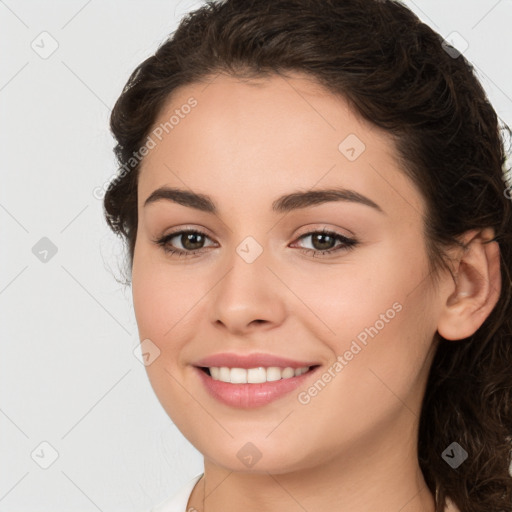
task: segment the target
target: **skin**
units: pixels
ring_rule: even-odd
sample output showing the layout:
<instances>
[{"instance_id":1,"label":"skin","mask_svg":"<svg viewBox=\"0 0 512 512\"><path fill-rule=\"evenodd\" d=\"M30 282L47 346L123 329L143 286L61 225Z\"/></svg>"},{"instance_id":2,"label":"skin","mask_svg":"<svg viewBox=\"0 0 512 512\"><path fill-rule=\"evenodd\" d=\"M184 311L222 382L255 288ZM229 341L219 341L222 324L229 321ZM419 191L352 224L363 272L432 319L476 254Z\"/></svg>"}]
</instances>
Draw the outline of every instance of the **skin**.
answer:
<instances>
[{"instance_id":1,"label":"skin","mask_svg":"<svg viewBox=\"0 0 512 512\"><path fill-rule=\"evenodd\" d=\"M193 95L199 104L143 158L138 186L138 230L132 270L132 290L140 340L150 339L161 353L147 368L150 382L165 411L187 439L204 455L205 476L195 487L187 507L209 512L304 511L434 511L434 500L425 483L417 459L417 428L428 372L434 352L436 331L454 341L475 332L495 305L500 290L498 244L481 244L493 234L489 231L467 233L468 251L452 252L455 281L444 271L435 285L429 271L423 228L424 202L420 192L398 167L393 144L386 134L355 115L343 98L333 96L302 74L247 81L220 74L210 84L196 83L176 90L162 110L154 126L165 121ZM220 352L252 353L261 352L321 363L320 376L345 352L360 333L372 325L397 302L403 307L306 406L296 396L316 382L311 378L297 390L263 407L242 410L219 403L206 392L192 365L198 359ZM351 201L331 201L282 214L271 211L272 202L282 194L339 186L359 192L379 205L382 211ZM153 190L165 185L209 195L218 207L217 215L165 200L143 205ZM168 254L154 240L178 229L200 229L207 234L199 254L185 257ZM307 254L300 249L319 249L310 234L324 228L359 241L354 248L322 255ZM249 264L235 250L248 235L256 239L264 252ZM337 147L350 134L355 134L367 148L352 162ZM263 456L253 467L246 467L236 455L247 442L252 442ZM174 248L187 250L180 235L172 239ZM327 249L341 246L336 240Z\"/></svg>"}]
</instances>

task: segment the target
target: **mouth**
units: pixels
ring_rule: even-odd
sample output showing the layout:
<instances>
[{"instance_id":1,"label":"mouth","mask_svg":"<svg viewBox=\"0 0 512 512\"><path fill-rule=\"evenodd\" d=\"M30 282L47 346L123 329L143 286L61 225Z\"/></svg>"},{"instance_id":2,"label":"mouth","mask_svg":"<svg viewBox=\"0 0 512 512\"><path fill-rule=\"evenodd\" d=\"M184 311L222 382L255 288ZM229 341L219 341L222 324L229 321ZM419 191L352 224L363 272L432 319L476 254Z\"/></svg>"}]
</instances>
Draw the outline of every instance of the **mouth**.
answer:
<instances>
[{"instance_id":1,"label":"mouth","mask_svg":"<svg viewBox=\"0 0 512 512\"><path fill-rule=\"evenodd\" d=\"M311 366L305 366L297 368L287 367L276 367L276 366L248 368L210 367L197 367L211 378L225 383L240 384L261 384L267 382L273 382L285 379L290 379L311 372L321 365L313 365Z\"/></svg>"},{"instance_id":2,"label":"mouth","mask_svg":"<svg viewBox=\"0 0 512 512\"><path fill-rule=\"evenodd\" d=\"M297 368L287 367L270 367L240 368L194 366L196 373L209 395L222 404L237 408L252 408L261 407L281 398L289 397L295 389L302 385L317 372L321 365L312 365Z\"/></svg>"}]
</instances>

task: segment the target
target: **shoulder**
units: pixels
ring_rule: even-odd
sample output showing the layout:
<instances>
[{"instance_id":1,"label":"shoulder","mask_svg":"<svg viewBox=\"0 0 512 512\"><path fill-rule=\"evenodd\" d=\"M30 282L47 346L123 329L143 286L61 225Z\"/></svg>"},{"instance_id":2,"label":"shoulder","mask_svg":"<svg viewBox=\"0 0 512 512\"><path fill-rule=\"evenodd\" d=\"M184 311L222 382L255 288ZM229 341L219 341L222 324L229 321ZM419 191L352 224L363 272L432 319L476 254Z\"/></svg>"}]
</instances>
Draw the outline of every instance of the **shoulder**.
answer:
<instances>
[{"instance_id":1,"label":"shoulder","mask_svg":"<svg viewBox=\"0 0 512 512\"><path fill-rule=\"evenodd\" d=\"M203 472L190 480L184 485L173 495L150 510L149 512L185 512L190 496L195 485L203 475Z\"/></svg>"}]
</instances>

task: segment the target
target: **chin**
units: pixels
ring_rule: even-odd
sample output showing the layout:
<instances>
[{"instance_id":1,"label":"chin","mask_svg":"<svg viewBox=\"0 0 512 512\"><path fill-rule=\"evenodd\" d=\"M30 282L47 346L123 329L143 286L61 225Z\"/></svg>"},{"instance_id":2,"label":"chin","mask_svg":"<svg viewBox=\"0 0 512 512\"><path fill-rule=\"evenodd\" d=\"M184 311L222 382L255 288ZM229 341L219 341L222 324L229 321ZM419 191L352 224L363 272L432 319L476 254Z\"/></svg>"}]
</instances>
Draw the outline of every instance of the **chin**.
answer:
<instances>
[{"instance_id":1,"label":"chin","mask_svg":"<svg viewBox=\"0 0 512 512\"><path fill-rule=\"evenodd\" d=\"M232 441L228 444L213 446L209 445L207 449L203 451L200 447L195 446L205 457L216 465L237 473L258 474L283 474L306 469L313 463L313 457L308 456L300 446L291 446L287 447L280 444L280 450L268 442Z\"/></svg>"}]
</instances>

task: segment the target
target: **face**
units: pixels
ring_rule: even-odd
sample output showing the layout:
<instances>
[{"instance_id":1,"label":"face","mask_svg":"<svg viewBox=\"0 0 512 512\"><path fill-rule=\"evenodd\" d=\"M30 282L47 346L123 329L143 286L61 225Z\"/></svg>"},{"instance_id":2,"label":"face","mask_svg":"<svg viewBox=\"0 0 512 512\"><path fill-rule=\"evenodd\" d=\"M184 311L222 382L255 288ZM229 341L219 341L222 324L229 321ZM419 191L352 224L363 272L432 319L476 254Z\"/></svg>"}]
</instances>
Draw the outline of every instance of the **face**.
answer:
<instances>
[{"instance_id":1,"label":"face","mask_svg":"<svg viewBox=\"0 0 512 512\"><path fill-rule=\"evenodd\" d=\"M152 387L168 415L190 442L211 462L235 471L279 473L321 465L410 436L418 419L440 306L432 289L423 230L424 203L420 193L399 168L391 140L382 132L357 117L342 98L333 96L302 75L244 81L221 75L210 83L189 85L176 91L156 121L152 147L143 160L138 185L138 230L132 270L132 289L139 334L150 354L146 368ZM197 366L239 368L219 370L221 379L271 379L262 383L222 383ZM279 374L267 367L293 368ZM303 366L311 366L306 373L294 371ZM253 465L248 456L262 457Z\"/></svg>"}]
</instances>

